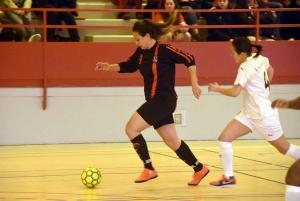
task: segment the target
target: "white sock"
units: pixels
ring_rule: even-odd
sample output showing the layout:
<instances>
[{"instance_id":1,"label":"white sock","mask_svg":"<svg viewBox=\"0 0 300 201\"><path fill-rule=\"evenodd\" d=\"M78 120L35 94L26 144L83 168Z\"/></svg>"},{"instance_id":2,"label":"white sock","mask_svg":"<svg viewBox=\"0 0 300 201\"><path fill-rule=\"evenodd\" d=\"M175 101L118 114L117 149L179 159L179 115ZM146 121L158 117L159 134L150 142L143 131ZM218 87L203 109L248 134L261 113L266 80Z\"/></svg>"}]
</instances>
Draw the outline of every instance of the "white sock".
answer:
<instances>
[{"instance_id":1,"label":"white sock","mask_svg":"<svg viewBox=\"0 0 300 201\"><path fill-rule=\"evenodd\" d=\"M287 185L286 188L285 197L285 201L299 201L300 199L300 187L296 186Z\"/></svg>"},{"instance_id":2,"label":"white sock","mask_svg":"<svg viewBox=\"0 0 300 201\"><path fill-rule=\"evenodd\" d=\"M233 171L233 155L232 144L227 142L223 142L219 141L220 147L220 156L222 163L224 171L224 174L226 178L228 178L232 176L234 176Z\"/></svg>"},{"instance_id":3,"label":"white sock","mask_svg":"<svg viewBox=\"0 0 300 201\"><path fill-rule=\"evenodd\" d=\"M295 159L296 160L300 158L300 148L296 146L291 144L289 149L286 153L285 155L289 156Z\"/></svg>"}]
</instances>

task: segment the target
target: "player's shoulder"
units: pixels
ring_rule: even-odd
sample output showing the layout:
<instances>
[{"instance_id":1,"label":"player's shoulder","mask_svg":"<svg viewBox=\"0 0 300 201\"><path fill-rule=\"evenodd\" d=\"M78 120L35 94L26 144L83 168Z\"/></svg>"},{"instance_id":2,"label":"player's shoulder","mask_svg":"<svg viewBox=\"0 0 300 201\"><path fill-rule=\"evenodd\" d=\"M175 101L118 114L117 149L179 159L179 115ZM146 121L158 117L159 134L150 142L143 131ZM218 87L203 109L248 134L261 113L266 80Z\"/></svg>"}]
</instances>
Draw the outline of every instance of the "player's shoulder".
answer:
<instances>
[{"instance_id":1,"label":"player's shoulder","mask_svg":"<svg viewBox=\"0 0 300 201\"><path fill-rule=\"evenodd\" d=\"M170 50L175 51L178 49L173 46L169 44L164 44L166 43L162 44L160 42L159 47L159 49L163 51L170 51Z\"/></svg>"},{"instance_id":2,"label":"player's shoulder","mask_svg":"<svg viewBox=\"0 0 300 201\"><path fill-rule=\"evenodd\" d=\"M239 69L240 70L244 71L248 65L247 66L248 62L242 62L244 63L240 64Z\"/></svg>"},{"instance_id":3,"label":"player's shoulder","mask_svg":"<svg viewBox=\"0 0 300 201\"><path fill-rule=\"evenodd\" d=\"M258 61L262 61L269 60L268 58L262 55L258 55L257 57L253 57L254 60Z\"/></svg>"},{"instance_id":4,"label":"player's shoulder","mask_svg":"<svg viewBox=\"0 0 300 201\"><path fill-rule=\"evenodd\" d=\"M255 65L259 65L264 66L267 68L269 65L269 59L267 57L260 55L255 59L256 63Z\"/></svg>"},{"instance_id":5,"label":"player's shoulder","mask_svg":"<svg viewBox=\"0 0 300 201\"><path fill-rule=\"evenodd\" d=\"M167 47L171 47L171 45L170 44L160 43L159 46L160 44L160 48L162 48L166 49Z\"/></svg>"}]
</instances>

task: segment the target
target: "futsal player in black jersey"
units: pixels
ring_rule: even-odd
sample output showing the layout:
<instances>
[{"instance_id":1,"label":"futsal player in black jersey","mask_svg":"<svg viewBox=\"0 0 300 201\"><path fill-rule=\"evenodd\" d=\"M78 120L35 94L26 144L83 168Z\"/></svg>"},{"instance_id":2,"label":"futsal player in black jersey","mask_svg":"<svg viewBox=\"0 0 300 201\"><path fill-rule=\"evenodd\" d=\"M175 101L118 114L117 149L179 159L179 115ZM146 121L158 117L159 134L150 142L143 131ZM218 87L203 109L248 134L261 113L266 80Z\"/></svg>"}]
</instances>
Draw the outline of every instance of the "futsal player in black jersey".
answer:
<instances>
[{"instance_id":1,"label":"futsal player in black jersey","mask_svg":"<svg viewBox=\"0 0 300 201\"><path fill-rule=\"evenodd\" d=\"M209 173L209 169L197 160L186 143L178 138L172 115L176 108L177 96L175 89L175 64L184 64L187 68L190 75L193 95L198 99L201 94L201 89L198 83L195 62L193 55L166 44L162 44L158 43L159 38L169 32L177 16L177 12L175 12L166 23L156 23L148 19L136 21L133 27L133 36L138 47L133 55L126 61L115 64L110 64L106 62L100 62L96 64L95 70L114 71L121 73L133 73L139 70L144 79L144 89L146 102L133 114L127 123L125 131L132 143L135 150L144 164L144 169L141 175L134 181L137 183L145 182L158 176L157 172L154 168L148 151L147 144L141 133L144 130L151 126L153 126L166 144L177 154L179 158L194 169L193 179L187 185L198 185L201 180Z\"/></svg>"},{"instance_id":2,"label":"futsal player in black jersey","mask_svg":"<svg viewBox=\"0 0 300 201\"><path fill-rule=\"evenodd\" d=\"M299 201L300 199L300 159L298 159L290 166L286 175L285 180L286 186L285 197L285 201ZM278 99L273 101L271 105L274 108L286 108L300 110L300 96L292 100Z\"/></svg>"}]
</instances>

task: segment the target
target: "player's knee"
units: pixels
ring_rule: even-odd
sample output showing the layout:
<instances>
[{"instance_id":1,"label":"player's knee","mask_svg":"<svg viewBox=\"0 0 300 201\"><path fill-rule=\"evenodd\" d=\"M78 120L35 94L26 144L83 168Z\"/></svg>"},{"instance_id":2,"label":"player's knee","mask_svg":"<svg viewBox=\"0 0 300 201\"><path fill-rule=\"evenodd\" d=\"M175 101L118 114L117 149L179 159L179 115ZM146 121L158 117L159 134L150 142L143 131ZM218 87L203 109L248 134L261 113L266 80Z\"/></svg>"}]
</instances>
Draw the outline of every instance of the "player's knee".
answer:
<instances>
[{"instance_id":1,"label":"player's knee","mask_svg":"<svg viewBox=\"0 0 300 201\"><path fill-rule=\"evenodd\" d=\"M166 138L168 139L163 139L165 144L173 150L175 151L176 150L180 147L181 143L181 140L177 138L176 139Z\"/></svg>"},{"instance_id":2,"label":"player's knee","mask_svg":"<svg viewBox=\"0 0 300 201\"><path fill-rule=\"evenodd\" d=\"M231 140L229 136L228 138L228 135L221 134L218 138L218 141L221 142L232 142L232 138Z\"/></svg>"},{"instance_id":3,"label":"player's knee","mask_svg":"<svg viewBox=\"0 0 300 201\"><path fill-rule=\"evenodd\" d=\"M132 136L131 135L133 131L132 125L131 127L129 123L127 123L125 127L125 132L128 136Z\"/></svg>"}]
</instances>

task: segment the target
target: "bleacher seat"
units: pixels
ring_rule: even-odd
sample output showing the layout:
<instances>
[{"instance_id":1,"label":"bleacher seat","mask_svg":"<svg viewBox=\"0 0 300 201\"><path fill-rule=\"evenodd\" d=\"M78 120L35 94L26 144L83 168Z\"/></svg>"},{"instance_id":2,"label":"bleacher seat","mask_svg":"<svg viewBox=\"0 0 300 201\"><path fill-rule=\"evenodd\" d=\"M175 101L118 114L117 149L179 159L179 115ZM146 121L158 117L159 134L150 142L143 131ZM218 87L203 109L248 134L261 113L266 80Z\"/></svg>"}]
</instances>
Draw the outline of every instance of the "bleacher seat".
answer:
<instances>
[{"instance_id":1,"label":"bleacher seat","mask_svg":"<svg viewBox=\"0 0 300 201\"><path fill-rule=\"evenodd\" d=\"M104 28L78 28L79 34L81 38L81 41L92 42L133 42L134 40L132 36L132 28L110 28L112 29ZM135 13L131 13L132 19L126 21L122 19L117 19L117 12L104 12L78 11L79 17L76 17L76 21L77 25L89 25L93 26L97 25L114 26L132 26L137 19L134 19ZM77 0L77 9L117 9L118 7L110 2L110 0ZM61 31L57 31L57 34L63 36L68 36L68 33L66 29L62 29ZM42 24L41 20L33 16L33 24ZM208 31L201 29L200 28L200 33L204 39ZM35 32L42 34L42 29L37 28ZM206 24L206 20L201 20L201 23L199 20L199 24ZM4 15L0 10L0 16ZM143 7L146 5L144 1Z\"/></svg>"}]
</instances>

